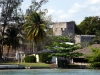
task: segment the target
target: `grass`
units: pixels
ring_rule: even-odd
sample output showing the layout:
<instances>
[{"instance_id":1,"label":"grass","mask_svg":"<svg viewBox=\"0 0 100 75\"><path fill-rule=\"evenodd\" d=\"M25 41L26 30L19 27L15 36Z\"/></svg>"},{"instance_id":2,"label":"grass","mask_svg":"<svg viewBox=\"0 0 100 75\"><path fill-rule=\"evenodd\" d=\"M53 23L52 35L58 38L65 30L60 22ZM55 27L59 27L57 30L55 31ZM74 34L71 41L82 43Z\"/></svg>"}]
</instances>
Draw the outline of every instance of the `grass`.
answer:
<instances>
[{"instance_id":1,"label":"grass","mask_svg":"<svg viewBox=\"0 0 100 75\"><path fill-rule=\"evenodd\" d=\"M29 66L40 67L51 67L51 64L41 63L23 63L25 62L20 63L16 62L4 61L5 62L0 62L0 64L17 64L27 66L31 67Z\"/></svg>"},{"instance_id":2,"label":"grass","mask_svg":"<svg viewBox=\"0 0 100 75\"><path fill-rule=\"evenodd\" d=\"M51 67L51 65L50 64L40 63L21 63L20 65L30 66L41 67Z\"/></svg>"}]
</instances>

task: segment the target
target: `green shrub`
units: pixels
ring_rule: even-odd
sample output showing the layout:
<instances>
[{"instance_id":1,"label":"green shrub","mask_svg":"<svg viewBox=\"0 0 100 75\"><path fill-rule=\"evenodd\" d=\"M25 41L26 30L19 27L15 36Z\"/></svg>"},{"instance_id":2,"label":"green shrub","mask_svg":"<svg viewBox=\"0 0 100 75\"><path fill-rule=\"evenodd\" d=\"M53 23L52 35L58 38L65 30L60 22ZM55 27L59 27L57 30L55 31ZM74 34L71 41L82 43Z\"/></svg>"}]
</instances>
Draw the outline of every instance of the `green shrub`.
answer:
<instances>
[{"instance_id":1,"label":"green shrub","mask_svg":"<svg viewBox=\"0 0 100 75\"><path fill-rule=\"evenodd\" d=\"M86 57L85 58L89 61L90 65L89 67L92 68L100 68L100 48L95 48L97 47L93 48L92 49L92 54L90 55L86 55Z\"/></svg>"},{"instance_id":2,"label":"green shrub","mask_svg":"<svg viewBox=\"0 0 100 75\"><path fill-rule=\"evenodd\" d=\"M47 53L41 53L39 56L39 61L45 63L51 63L51 61L52 57L48 56L51 54Z\"/></svg>"},{"instance_id":3,"label":"green shrub","mask_svg":"<svg viewBox=\"0 0 100 75\"><path fill-rule=\"evenodd\" d=\"M36 57L34 56L27 56L24 58L25 62L30 63L36 62Z\"/></svg>"},{"instance_id":4,"label":"green shrub","mask_svg":"<svg viewBox=\"0 0 100 75\"><path fill-rule=\"evenodd\" d=\"M100 69L100 62L94 62L93 64L92 62L90 66L93 68L95 68Z\"/></svg>"}]
</instances>

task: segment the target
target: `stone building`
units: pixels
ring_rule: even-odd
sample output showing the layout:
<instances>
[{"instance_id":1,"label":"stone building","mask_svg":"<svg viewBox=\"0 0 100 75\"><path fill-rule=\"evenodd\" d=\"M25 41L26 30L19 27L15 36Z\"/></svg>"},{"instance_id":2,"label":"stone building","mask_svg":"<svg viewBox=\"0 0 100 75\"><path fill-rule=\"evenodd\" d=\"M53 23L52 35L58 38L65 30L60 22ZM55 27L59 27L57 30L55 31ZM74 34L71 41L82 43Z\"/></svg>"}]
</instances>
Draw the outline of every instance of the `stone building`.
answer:
<instances>
[{"instance_id":1,"label":"stone building","mask_svg":"<svg viewBox=\"0 0 100 75\"><path fill-rule=\"evenodd\" d=\"M91 42L92 42L92 41L95 37L95 35L75 35L75 42L76 44L79 43L82 45L80 46L86 45Z\"/></svg>"},{"instance_id":2,"label":"stone building","mask_svg":"<svg viewBox=\"0 0 100 75\"><path fill-rule=\"evenodd\" d=\"M73 39L76 44L79 43L80 43L81 47L83 45L88 45L91 41L92 43L93 38L94 40L95 35L75 35L75 23L73 22L56 22L58 23L54 23L53 28L53 32L55 36L68 36L68 37Z\"/></svg>"},{"instance_id":3,"label":"stone building","mask_svg":"<svg viewBox=\"0 0 100 75\"><path fill-rule=\"evenodd\" d=\"M75 23L73 22L56 22L58 23L54 23L53 28L53 32L55 36L67 36L71 38L74 38L75 30Z\"/></svg>"}]
</instances>

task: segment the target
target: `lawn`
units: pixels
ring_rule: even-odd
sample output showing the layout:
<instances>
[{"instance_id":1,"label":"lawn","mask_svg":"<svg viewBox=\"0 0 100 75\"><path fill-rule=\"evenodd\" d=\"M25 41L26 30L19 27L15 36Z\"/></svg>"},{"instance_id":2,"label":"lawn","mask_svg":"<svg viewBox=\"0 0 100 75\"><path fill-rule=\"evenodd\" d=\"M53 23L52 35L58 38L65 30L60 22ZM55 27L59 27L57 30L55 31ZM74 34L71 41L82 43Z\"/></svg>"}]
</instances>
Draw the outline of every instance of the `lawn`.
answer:
<instances>
[{"instance_id":1,"label":"lawn","mask_svg":"<svg viewBox=\"0 0 100 75\"><path fill-rule=\"evenodd\" d=\"M30 66L41 67L51 67L51 64L41 63L20 63L20 65Z\"/></svg>"},{"instance_id":2,"label":"lawn","mask_svg":"<svg viewBox=\"0 0 100 75\"><path fill-rule=\"evenodd\" d=\"M29 66L41 67L51 67L51 64L41 63L27 63L21 62L23 63L14 62L10 62L4 61L6 62L0 62L0 64L17 64L27 66L31 67Z\"/></svg>"}]
</instances>

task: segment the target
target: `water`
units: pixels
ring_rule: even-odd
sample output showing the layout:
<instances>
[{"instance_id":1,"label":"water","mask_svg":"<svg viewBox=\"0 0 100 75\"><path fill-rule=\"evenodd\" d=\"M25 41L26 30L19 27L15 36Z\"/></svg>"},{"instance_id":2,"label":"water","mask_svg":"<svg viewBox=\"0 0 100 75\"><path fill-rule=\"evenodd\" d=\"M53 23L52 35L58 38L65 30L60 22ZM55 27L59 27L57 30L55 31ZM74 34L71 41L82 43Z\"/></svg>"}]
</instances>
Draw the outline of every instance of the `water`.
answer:
<instances>
[{"instance_id":1,"label":"water","mask_svg":"<svg viewBox=\"0 0 100 75\"><path fill-rule=\"evenodd\" d=\"M100 70L96 70L84 69L27 69L19 70L21 69L17 70L0 70L0 75L100 75Z\"/></svg>"}]
</instances>

